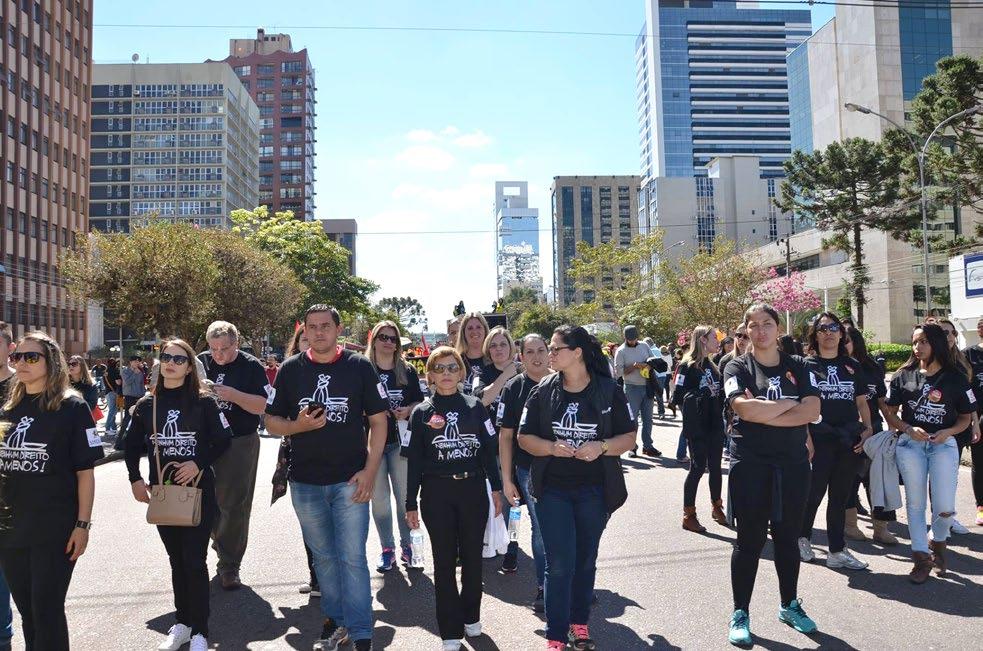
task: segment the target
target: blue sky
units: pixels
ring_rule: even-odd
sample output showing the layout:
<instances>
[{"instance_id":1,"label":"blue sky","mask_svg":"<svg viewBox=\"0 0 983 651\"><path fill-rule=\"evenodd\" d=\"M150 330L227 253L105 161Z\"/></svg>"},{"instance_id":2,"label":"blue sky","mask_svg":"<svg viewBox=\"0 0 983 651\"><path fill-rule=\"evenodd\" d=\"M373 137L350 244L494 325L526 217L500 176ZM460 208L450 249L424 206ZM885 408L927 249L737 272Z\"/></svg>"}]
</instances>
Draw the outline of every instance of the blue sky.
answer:
<instances>
[{"instance_id":1,"label":"blue sky","mask_svg":"<svg viewBox=\"0 0 983 651\"><path fill-rule=\"evenodd\" d=\"M226 57L229 38L254 37L256 26L291 34L295 49L308 48L317 77L317 217L356 218L359 224L357 272L381 285L376 297L412 295L425 305L433 330L440 330L458 299L470 309L488 309L495 297L493 201L495 180L528 180L532 207L540 208L541 267L548 285L552 279L549 187L553 176L571 174L638 174L638 154L633 55L635 38L645 18L642 0L500 0L493 2L364 0L360 2L256 1L219 2L99 0L95 3L93 55L96 63L128 62L133 52L150 63L195 62ZM622 33L629 36L609 36L327 29L323 26L509 29ZM813 9L814 27L827 21L831 7Z\"/></svg>"}]
</instances>

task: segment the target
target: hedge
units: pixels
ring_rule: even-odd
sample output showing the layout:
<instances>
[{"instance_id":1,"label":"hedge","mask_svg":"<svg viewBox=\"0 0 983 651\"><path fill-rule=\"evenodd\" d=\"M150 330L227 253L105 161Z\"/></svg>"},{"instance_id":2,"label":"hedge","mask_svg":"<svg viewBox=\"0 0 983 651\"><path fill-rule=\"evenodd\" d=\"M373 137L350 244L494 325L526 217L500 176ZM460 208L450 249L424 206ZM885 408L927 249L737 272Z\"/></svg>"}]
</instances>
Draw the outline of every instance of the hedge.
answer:
<instances>
[{"instance_id":1,"label":"hedge","mask_svg":"<svg viewBox=\"0 0 983 651\"><path fill-rule=\"evenodd\" d=\"M902 365L909 359L911 352L911 345L885 343L869 346L871 356L875 358L883 357L885 361L885 367L888 372L893 372Z\"/></svg>"}]
</instances>

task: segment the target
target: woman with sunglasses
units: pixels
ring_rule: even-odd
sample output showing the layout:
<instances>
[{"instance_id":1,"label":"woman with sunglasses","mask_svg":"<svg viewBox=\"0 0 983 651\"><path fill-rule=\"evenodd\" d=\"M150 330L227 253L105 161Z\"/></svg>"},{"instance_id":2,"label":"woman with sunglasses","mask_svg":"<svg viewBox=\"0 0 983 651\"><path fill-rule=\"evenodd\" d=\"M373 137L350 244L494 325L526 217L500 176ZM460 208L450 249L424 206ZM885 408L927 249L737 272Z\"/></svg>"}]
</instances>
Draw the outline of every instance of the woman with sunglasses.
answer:
<instances>
[{"instance_id":1,"label":"woman with sunglasses","mask_svg":"<svg viewBox=\"0 0 983 651\"><path fill-rule=\"evenodd\" d=\"M98 407L98 388L90 372L87 364L82 356L74 355L68 360L68 368L70 381L72 388L78 391L90 408L90 412Z\"/></svg>"},{"instance_id":2,"label":"woman with sunglasses","mask_svg":"<svg viewBox=\"0 0 983 651\"><path fill-rule=\"evenodd\" d=\"M32 332L21 338L10 358L16 373L5 400L0 406L0 455L4 463L3 502L5 518L0 531L0 565L21 618L26 649L69 649L69 633L65 612L65 600L76 561L87 549L94 496L94 463L105 455L88 405L70 386L65 359L57 343L43 332Z\"/></svg>"},{"instance_id":3,"label":"woman with sunglasses","mask_svg":"<svg viewBox=\"0 0 983 651\"><path fill-rule=\"evenodd\" d=\"M474 385L475 378L479 377L482 368L491 361L484 356L484 343L489 332L489 327L483 315L477 312L472 312L462 317L456 341L455 348L464 361L466 373L463 391L470 394Z\"/></svg>"},{"instance_id":4,"label":"woman with sunglasses","mask_svg":"<svg viewBox=\"0 0 983 651\"><path fill-rule=\"evenodd\" d=\"M401 455L401 450L408 442L408 420L413 408L423 400L418 375L415 368L404 361L400 353L400 333L397 324L391 321L380 321L371 331L368 356L388 394L390 407L388 417L388 437L377 476L372 501L372 514L382 546L382 550L377 570L382 573L392 569L396 561L392 511L392 500L395 496L397 508L397 521L400 537L401 561L408 565L411 559L410 533L405 516L407 460Z\"/></svg>"},{"instance_id":5,"label":"woman with sunglasses","mask_svg":"<svg viewBox=\"0 0 983 651\"><path fill-rule=\"evenodd\" d=\"M701 325L694 329L688 350L677 370L673 399L682 412L682 431L688 443L690 452L690 468L684 483L684 516L682 528L689 531L703 534L706 530L699 521L696 514L696 495L701 476L709 472L709 488L712 505L712 519L722 525L727 525L721 496L722 482L721 462L724 437L722 382L719 370L710 358L720 349L714 326Z\"/></svg>"},{"instance_id":6,"label":"woman with sunglasses","mask_svg":"<svg viewBox=\"0 0 983 651\"><path fill-rule=\"evenodd\" d=\"M530 470L533 495L546 555L545 598L547 650L562 650L569 644L578 651L596 649L588 628L600 540L611 513L628 498L618 457L635 446L636 425L624 392L609 374L609 366L597 339L581 327L561 326L554 331L548 348L551 367L557 371L531 390L519 427L519 446L533 457Z\"/></svg>"},{"instance_id":7,"label":"woman with sunglasses","mask_svg":"<svg viewBox=\"0 0 983 651\"><path fill-rule=\"evenodd\" d=\"M737 646L752 645L749 609L760 557L770 526L780 593L779 619L803 633L815 632L816 626L803 610L797 593L800 564L797 540L809 494L810 471L807 424L819 420L821 408L817 381L798 358L786 355L779 350L780 318L771 305L755 304L746 311L744 324L749 338L747 353L729 362L723 373L725 395L735 413L730 446L731 466L728 479L729 498L736 521L737 537L731 560L731 576L734 604L728 639Z\"/></svg>"},{"instance_id":8,"label":"woman with sunglasses","mask_svg":"<svg viewBox=\"0 0 983 651\"><path fill-rule=\"evenodd\" d=\"M964 349L963 353L973 371L973 378L972 382L977 401L978 411L976 420L978 424L983 416L983 318L977 324L979 343ZM972 483L977 507L976 526L983 526L983 441L977 436L972 440L970 448L972 463Z\"/></svg>"},{"instance_id":9,"label":"woman with sunglasses","mask_svg":"<svg viewBox=\"0 0 983 651\"><path fill-rule=\"evenodd\" d=\"M481 636L480 609L482 594L482 545L489 500L485 482L490 483L495 514L502 511L501 482L495 455L497 444L494 427L485 408L477 398L461 393L460 386L466 374L463 358L455 349L442 345L431 353L426 365L427 377L434 394L415 407L411 415L406 506L407 523L411 529L418 529L421 521L416 500L422 489L422 515L430 538L433 555L437 623L444 651L458 651L462 638ZM461 560L461 585L459 590L456 577L456 561Z\"/></svg>"},{"instance_id":10,"label":"woman with sunglasses","mask_svg":"<svg viewBox=\"0 0 983 651\"><path fill-rule=\"evenodd\" d=\"M900 433L895 450L895 458L904 483L906 513L908 518L914 566L909 576L912 583L920 584L926 581L934 567L940 576L945 574L946 563L944 555L954 513L959 460L955 436L970 426L977 407L975 396L965 375L953 357L945 331L938 324L921 324L912 332L912 353L909 360L893 375L886 404L892 408L883 413L890 427ZM931 521L932 541L928 539L925 510L929 493L931 497L932 517ZM901 407L900 419L897 414L897 407Z\"/></svg>"},{"instance_id":11,"label":"woman with sunglasses","mask_svg":"<svg viewBox=\"0 0 983 651\"><path fill-rule=\"evenodd\" d=\"M808 502L798 542L802 562L811 562L816 558L810 543L814 521L819 507L828 490L826 517L829 551L826 562L827 567L836 569L863 570L869 565L854 557L845 546L846 508L855 479L862 470L863 443L873 434L867 396L867 378L860 364L848 355L843 327L837 315L831 312L824 312L816 316L808 330L807 339L815 354L804 358L804 366L816 379L820 391L821 413L820 421L809 426L813 449L811 482Z\"/></svg>"},{"instance_id":12,"label":"woman with sunglasses","mask_svg":"<svg viewBox=\"0 0 983 651\"><path fill-rule=\"evenodd\" d=\"M884 430L884 422L880 412L886 409L885 399L887 394L884 368L871 357L867 349L862 333L854 327L847 326L846 331L846 346L848 355L859 362L867 382L867 391L866 396L871 419L871 427L875 434ZM896 511L872 506L869 490L870 474L869 464L865 458L863 474L854 479L846 512L845 537L855 540L865 540L866 537L857 525L858 490L861 484L867 488L868 505L871 504L871 519L874 531L872 540L887 546L896 545L898 541L887 528L888 522L896 522Z\"/></svg>"},{"instance_id":13,"label":"woman with sunglasses","mask_svg":"<svg viewBox=\"0 0 983 651\"><path fill-rule=\"evenodd\" d=\"M150 492L140 473L140 458L145 452L148 456L150 484L197 485L202 491L201 522L195 527L157 526L158 532L169 557L176 619L158 650L173 651L190 642L190 651L208 650L209 582L206 560L209 538L217 509L212 463L230 446L231 434L228 423L194 363L195 353L189 344L178 338L162 342L159 358L160 378L151 393L138 400L126 435L125 459L134 500L149 504ZM164 477L158 477L157 454Z\"/></svg>"}]
</instances>

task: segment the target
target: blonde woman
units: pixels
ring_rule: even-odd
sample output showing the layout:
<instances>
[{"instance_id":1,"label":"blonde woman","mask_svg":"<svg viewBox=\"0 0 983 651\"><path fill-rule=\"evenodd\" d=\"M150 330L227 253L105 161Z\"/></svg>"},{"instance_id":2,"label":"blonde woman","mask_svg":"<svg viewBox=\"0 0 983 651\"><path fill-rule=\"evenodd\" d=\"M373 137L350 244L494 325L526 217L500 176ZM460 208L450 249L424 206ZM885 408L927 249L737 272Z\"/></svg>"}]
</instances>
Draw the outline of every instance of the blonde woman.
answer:
<instances>
[{"instance_id":1,"label":"blonde woman","mask_svg":"<svg viewBox=\"0 0 983 651\"><path fill-rule=\"evenodd\" d=\"M456 341L455 349L461 356L465 364L466 376L464 380L464 393L470 393L474 380L480 373L482 368L491 361L484 356L484 343L489 332L489 327L483 315L477 312L473 312L462 317L461 324Z\"/></svg>"},{"instance_id":2,"label":"blonde woman","mask_svg":"<svg viewBox=\"0 0 983 651\"><path fill-rule=\"evenodd\" d=\"M396 561L391 502L394 496L397 504L397 524L400 536L401 561L408 565L411 559L410 534L405 515L406 487L406 461L401 454L401 448L408 443L408 420L413 408L423 400L418 374L414 368L403 360L400 351L400 333L398 325L391 321L381 321L372 329L369 340L368 356L388 396L389 403L387 440L377 475L372 500L372 514L382 547L380 559L376 569L380 572L386 572L392 569Z\"/></svg>"},{"instance_id":3,"label":"blonde woman","mask_svg":"<svg viewBox=\"0 0 983 651\"><path fill-rule=\"evenodd\" d=\"M682 525L685 530L700 533L706 532L696 516L696 496L700 479L704 473L709 473L709 487L712 506L712 517L718 524L726 525L726 517L723 511L721 495L722 481L721 463L724 440L723 399L721 373L711 359L719 350L720 346L714 326L700 325L694 329L688 350L677 368L672 402L682 410L682 431L688 444L690 453L690 468L684 483L684 517Z\"/></svg>"},{"instance_id":4,"label":"blonde woman","mask_svg":"<svg viewBox=\"0 0 983 651\"><path fill-rule=\"evenodd\" d=\"M90 407L90 411L96 409L98 405L98 389L88 367L84 359L78 355L73 355L68 362L68 369L71 386L79 393Z\"/></svg>"},{"instance_id":5,"label":"blonde woman","mask_svg":"<svg viewBox=\"0 0 983 651\"><path fill-rule=\"evenodd\" d=\"M103 448L87 404L70 386L65 359L57 343L43 332L31 332L20 339L10 359L15 371L6 402L0 405L0 444L5 462L3 497L6 518L0 533L0 564L21 617L25 644L27 649L68 649L70 645L64 605L75 563L87 548L94 495L94 462L103 457Z\"/></svg>"}]
</instances>

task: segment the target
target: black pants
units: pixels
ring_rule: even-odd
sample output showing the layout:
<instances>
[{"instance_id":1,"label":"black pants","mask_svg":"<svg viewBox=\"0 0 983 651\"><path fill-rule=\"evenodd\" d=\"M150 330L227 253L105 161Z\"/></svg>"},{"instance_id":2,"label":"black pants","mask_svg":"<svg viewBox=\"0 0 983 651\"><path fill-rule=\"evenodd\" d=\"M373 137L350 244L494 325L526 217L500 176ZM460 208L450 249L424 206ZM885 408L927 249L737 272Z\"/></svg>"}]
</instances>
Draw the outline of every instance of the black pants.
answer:
<instances>
[{"instance_id":1,"label":"black pants","mask_svg":"<svg viewBox=\"0 0 983 651\"><path fill-rule=\"evenodd\" d=\"M141 396L123 396L124 400L124 406L120 430L118 431L122 434L125 434L131 417L130 410L137 402Z\"/></svg>"},{"instance_id":2,"label":"black pants","mask_svg":"<svg viewBox=\"0 0 983 651\"><path fill-rule=\"evenodd\" d=\"M971 455L972 467L971 474L973 490L977 507L983 507L983 439L979 443L969 445ZM960 459L962 456L964 446L958 444Z\"/></svg>"},{"instance_id":3,"label":"black pants","mask_svg":"<svg viewBox=\"0 0 983 651\"><path fill-rule=\"evenodd\" d=\"M858 492L861 485L864 487L868 503L871 507L870 513L871 519L877 521L892 522L896 521L896 510L885 510L881 507L873 506L870 493L870 464L863 461L864 465L864 469L863 473L855 478L846 507L847 509L859 507L859 497Z\"/></svg>"},{"instance_id":4,"label":"black pants","mask_svg":"<svg viewBox=\"0 0 983 651\"><path fill-rule=\"evenodd\" d=\"M853 450L851 445L833 435L813 435L813 443L815 451L812 461L812 477L807 506L799 536L811 540L814 521L821 502L828 491L826 515L827 533L830 553L841 552L845 546L844 530L845 526L845 512L855 480L861 467L861 459Z\"/></svg>"},{"instance_id":5,"label":"black pants","mask_svg":"<svg viewBox=\"0 0 983 651\"><path fill-rule=\"evenodd\" d=\"M458 640L464 638L464 625L479 622L482 593L482 554L484 533L488 515L489 504L485 480L479 477L457 480L445 477L424 476L421 498L421 513L429 534L433 556L437 622L441 639ZM461 562L461 585L459 590L456 577L456 563L459 553Z\"/></svg>"},{"instance_id":6,"label":"black pants","mask_svg":"<svg viewBox=\"0 0 983 651\"><path fill-rule=\"evenodd\" d=\"M23 548L5 548L0 551L0 562L13 599L22 618L23 634L27 651L63 651L69 649L69 636L65 610L65 601L75 564L65 552L65 543L40 545Z\"/></svg>"},{"instance_id":7,"label":"black pants","mask_svg":"<svg viewBox=\"0 0 983 651\"><path fill-rule=\"evenodd\" d=\"M709 488L711 500L715 502L721 498L722 478L721 462L724 439L723 432L707 432L697 431L688 433L688 444L690 452L690 467L684 483L684 507L692 507L696 506L696 496L700 479L704 473L709 472Z\"/></svg>"},{"instance_id":8,"label":"black pants","mask_svg":"<svg viewBox=\"0 0 983 651\"><path fill-rule=\"evenodd\" d=\"M209 595L209 579L206 559L211 530L216 508L214 501L214 486L204 488L201 523L195 527L157 526L158 532L167 552L170 563L176 622L190 627L193 633L208 637L208 621L210 612Z\"/></svg>"},{"instance_id":9,"label":"black pants","mask_svg":"<svg viewBox=\"0 0 983 651\"><path fill-rule=\"evenodd\" d=\"M742 460L733 464L729 473L729 498L732 504L737 526L737 538L731 560L731 578L735 609L748 611L761 553L767 538L770 523L781 602L784 606L797 597L797 586L800 562L797 540L808 496L811 470L808 462L778 467L766 464Z\"/></svg>"}]
</instances>

